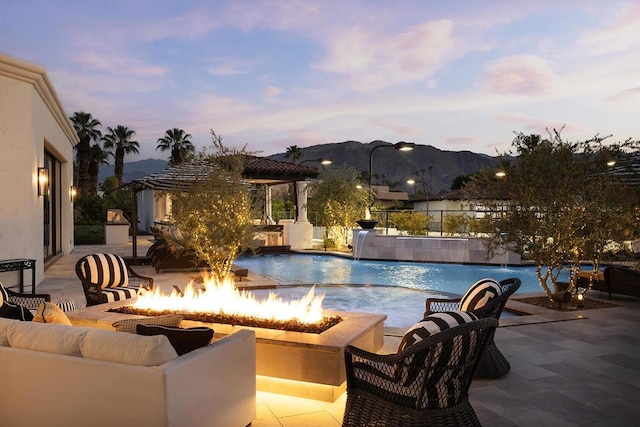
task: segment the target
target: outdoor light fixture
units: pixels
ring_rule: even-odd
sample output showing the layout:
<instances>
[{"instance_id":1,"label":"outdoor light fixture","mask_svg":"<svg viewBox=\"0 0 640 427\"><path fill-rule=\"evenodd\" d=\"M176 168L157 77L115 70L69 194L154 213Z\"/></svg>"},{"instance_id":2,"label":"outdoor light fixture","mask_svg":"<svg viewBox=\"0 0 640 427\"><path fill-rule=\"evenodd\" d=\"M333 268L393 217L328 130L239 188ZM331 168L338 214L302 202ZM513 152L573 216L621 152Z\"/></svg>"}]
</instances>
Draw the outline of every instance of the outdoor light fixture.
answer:
<instances>
[{"instance_id":1,"label":"outdoor light fixture","mask_svg":"<svg viewBox=\"0 0 640 427\"><path fill-rule=\"evenodd\" d=\"M70 199L73 204L76 200L77 196L77 191L76 187L72 185L71 187L70 185Z\"/></svg>"},{"instance_id":2,"label":"outdoor light fixture","mask_svg":"<svg viewBox=\"0 0 640 427\"><path fill-rule=\"evenodd\" d=\"M501 171L496 172L495 175L496 177L501 178L505 177L506 176L506 172L505 172L501 170Z\"/></svg>"},{"instance_id":3,"label":"outdoor light fixture","mask_svg":"<svg viewBox=\"0 0 640 427\"><path fill-rule=\"evenodd\" d=\"M607 166L611 167L615 165L616 164L616 160L612 159L607 161Z\"/></svg>"},{"instance_id":4,"label":"outdoor light fixture","mask_svg":"<svg viewBox=\"0 0 640 427\"><path fill-rule=\"evenodd\" d=\"M44 196L48 191L49 176L49 172L47 168L43 167L38 167L38 196Z\"/></svg>"},{"instance_id":5,"label":"outdoor light fixture","mask_svg":"<svg viewBox=\"0 0 640 427\"><path fill-rule=\"evenodd\" d=\"M298 164L302 164L306 162L317 162L321 164L322 165L327 165L332 164L332 159L330 158L320 158L316 159L303 160Z\"/></svg>"},{"instance_id":6,"label":"outdoor light fixture","mask_svg":"<svg viewBox=\"0 0 640 427\"><path fill-rule=\"evenodd\" d=\"M387 147L391 147L397 150L402 151L410 151L415 148L415 144L406 142L399 142L393 145L387 145L383 144L375 146L370 152L369 165L369 181L368 179L369 189L373 188L372 187L372 178L373 154L377 149Z\"/></svg>"}]
</instances>

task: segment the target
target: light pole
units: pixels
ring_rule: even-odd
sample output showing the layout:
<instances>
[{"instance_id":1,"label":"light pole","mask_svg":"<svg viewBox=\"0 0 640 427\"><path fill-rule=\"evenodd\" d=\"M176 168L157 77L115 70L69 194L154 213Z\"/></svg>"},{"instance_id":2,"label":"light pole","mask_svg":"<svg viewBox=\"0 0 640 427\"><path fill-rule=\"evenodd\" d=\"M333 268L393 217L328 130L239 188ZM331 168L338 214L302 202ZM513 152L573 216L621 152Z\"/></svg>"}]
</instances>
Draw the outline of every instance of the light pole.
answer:
<instances>
[{"instance_id":1,"label":"light pole","mask_svg":"<svg viewBox=\"0 0 640 427\"><path fill-rule=\"evenodd\" d=\"M412 151L415 147L415 143L399 142L395 144L391 145L382 144L375 146L371 151L369 157L369 171L368 182L369 190L373 191L372 183L373 169L373 154L377 149L386 147L389 148L393 148L400 151ZM370 206L370 208L372 204L372 200Z\"/></svg>"}]
</instances>

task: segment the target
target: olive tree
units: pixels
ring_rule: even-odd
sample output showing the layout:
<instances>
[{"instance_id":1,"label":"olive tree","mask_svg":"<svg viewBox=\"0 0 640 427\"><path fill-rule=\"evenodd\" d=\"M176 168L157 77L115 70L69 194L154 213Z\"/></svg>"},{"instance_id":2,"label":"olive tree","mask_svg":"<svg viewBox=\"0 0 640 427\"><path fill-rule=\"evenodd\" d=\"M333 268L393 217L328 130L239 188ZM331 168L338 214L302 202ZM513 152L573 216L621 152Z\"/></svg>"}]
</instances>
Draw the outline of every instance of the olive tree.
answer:
<instances>
[{"instance_id":1,"label":"olive tree","mask_svg":"<svg viewBox=\"0 0 640 427\"><path fill-rule=\"evenodd\" d=\"M252 223L257 214L250 185L243 179L244 166L249 154L245 151L228 149L222 145L221 138L212 131L215 154L198 153L194 161L178 165L183 171L184 180L171 191L171 216L176 231L168 236L173 242L194 253L198 259L203 260L211 269L212 275L220 279L229 275L233 262L242 250L253 247L253 239L256 228Z\"/></svg>"},{"instance_id":2,"label":"olive tree","mask_svg":"<svg viewBox=\"0 0 640 427\"><path fill-rule=\"evenodd\" d=\"M638 149L638 142L629 140L605 145L605 138L597 137L579 142L570 142L562 139L560 132L554 130L546 140L539 135L526 135L518 132L511 145L516 153L505 153L500 166L502 177L497 177L495 169L486 169L475 175L464 188L467 197L473 200L482 200L487 212L484 220L490 237L486 238L489 255L498 248L508 247L536 262L538 279L547 296L554 301L574 294L577 275L583 262L591 261L596 272L605 246L612 241L618 242L639 236L638 207L639 190L622 178L626 174L614 173L611 168L612 160L626 158L628 150ZM558 280L559 273L566 267L571 268L571 279L567 289Z\"/></svg>"},{"instance_id":3,"label":"olive tree","mask_svg":"<svg viewBox=\"0 0 640 427\"><path fill-rule=\"evenodd\" d=\"M370 192L362 187L358 172L355 168L344 166L344 167L327 170L322 173L317 182L310 185L310 198L308 202L308 209L313 218L316 225L321 225L327 228L328 238L334 241L338 247L345 247L350 241L351 231L356 225L357 220L362 219L368 205Z\"/></svg>"}]
</instances>

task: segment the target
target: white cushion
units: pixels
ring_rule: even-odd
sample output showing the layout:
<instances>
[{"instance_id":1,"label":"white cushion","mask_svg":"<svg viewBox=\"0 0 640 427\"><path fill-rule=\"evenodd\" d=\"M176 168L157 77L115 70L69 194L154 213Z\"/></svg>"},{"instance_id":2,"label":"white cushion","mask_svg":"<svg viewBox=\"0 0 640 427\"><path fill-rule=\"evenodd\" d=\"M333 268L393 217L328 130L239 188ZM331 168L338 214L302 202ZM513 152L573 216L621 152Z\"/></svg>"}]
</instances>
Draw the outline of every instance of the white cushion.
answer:
<instances>
[{"instance_id":1,"label":"white cushion","mask_svg":"<svg viewBox=\"0 0 640 427\"><path fill-rule=\"evenodd\" d=\"M157 366L179 357L167 337L163 335L145 336L118 333L114 331L97 329L92 329L86 335L79 346L83 357L93 359L133 365L150 366Z\"/></svg>"},{"instance_id":2,"label":"white cushion","mask_svg":"<svg viewBox=\"0 0 640 427\"><path fill-rule=\"evenodd\" d=\"M484 278L479 280L470 287L460 301L459 310L464 311L473 311L483 307L494 298L502 294L502 288L496 280L488 278Z\"/></svg>"},{"instance_id":3,"label":"white cushion","mask_svg":"<svg viewBox=\"0 0 640 427\"><path fill-rule=\"evenodd\" d=\"M75 356L81 356L80 344L83 338L91 328L84 327L75 327L66 325L54 324L47 324L32 322L17 322L7 329L7 341L11 347L37 351Z\"/></svg>"},{"instance_id":4,"label":"white cushion","mask_svg":"<svg viewBox=\"0 0 640 427\"><path fill-rule=\"evenodd\" d=\"M4 318L0 317L0 346L9 346L9 344L7 338L7 332L9 328L10 327L15 324L21 321L14 319Z\"/></svg>"}]
</instances>

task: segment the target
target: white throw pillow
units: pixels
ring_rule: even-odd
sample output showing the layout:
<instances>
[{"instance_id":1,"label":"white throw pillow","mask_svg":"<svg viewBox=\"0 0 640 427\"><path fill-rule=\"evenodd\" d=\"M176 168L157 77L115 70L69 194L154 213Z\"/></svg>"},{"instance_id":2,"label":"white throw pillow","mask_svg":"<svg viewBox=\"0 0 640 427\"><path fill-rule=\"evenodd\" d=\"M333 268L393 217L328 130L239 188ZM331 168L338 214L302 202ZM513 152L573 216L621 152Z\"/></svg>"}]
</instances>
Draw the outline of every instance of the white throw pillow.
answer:
<instances>
[{"instance_id":1,"label":"white throw pillow","mask_svg":"<svg viewBox=\"0 0 640 427\"><path fill-rule=\"evenodd\" d=\"M82 357L93 359L133 365L150 366L157 366L177 358L178 355L167 337L163 335L149 336L143 336L132 334L124 334L109 330L93 329L86 334L80 345Z\"/></svg>"},{"instance_id":2,"label":"white throw pillow","mask_svg":"<svg viewBox=\"0 0 640 427\"><path fill-rule=\"evenodd\" d=\"M34 315L33 322L41 323L60 324L67 325L71 326L72 324L66 315L59 306L53 303L49 302L45 302L39 306Z\"/></svg>"}]
</instances>

